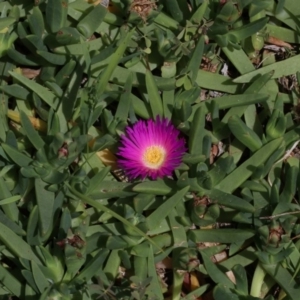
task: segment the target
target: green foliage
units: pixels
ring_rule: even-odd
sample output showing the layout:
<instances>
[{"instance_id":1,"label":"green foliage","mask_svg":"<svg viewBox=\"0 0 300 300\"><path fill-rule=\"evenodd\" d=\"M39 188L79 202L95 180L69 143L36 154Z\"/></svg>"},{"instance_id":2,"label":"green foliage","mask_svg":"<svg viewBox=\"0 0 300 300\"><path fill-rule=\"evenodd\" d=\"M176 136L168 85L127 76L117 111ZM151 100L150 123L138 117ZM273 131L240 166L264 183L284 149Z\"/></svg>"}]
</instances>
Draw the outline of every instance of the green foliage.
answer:
<instances>
[{"instance_id":1,"label":"green foliage","mask_svg":"<svg viewBox=\"0 0 300 300\"><path fill-rule=\"evenodd\" d=\"M272 0L199 0L119 1L51 0L33 1L1 0L0 5L0 274L0 299L181 299L189 300L212 294L215 300L232 299L298 299L300 262L299 189L299 87L300 83L299 24L300 6L293 0L278 1ZM157 116L169 118L185 138L187 150L179 167L168 178L129 182L117 165L115 157L124 128L140 119L149 119Z\"/></svg>"}]
</instances>

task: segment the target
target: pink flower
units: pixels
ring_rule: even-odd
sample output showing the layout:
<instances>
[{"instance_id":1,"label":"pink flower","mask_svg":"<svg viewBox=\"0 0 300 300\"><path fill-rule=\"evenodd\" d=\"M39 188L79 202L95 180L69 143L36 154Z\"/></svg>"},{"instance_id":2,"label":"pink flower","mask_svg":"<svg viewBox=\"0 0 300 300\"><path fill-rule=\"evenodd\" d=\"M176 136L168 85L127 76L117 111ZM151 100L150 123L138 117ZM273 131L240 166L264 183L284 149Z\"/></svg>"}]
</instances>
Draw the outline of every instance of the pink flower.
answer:
<instances>
[{"instance_id":1,"label":"pink flower","mask_svg":"<svg viewBox=\"0 0 300 300\"><path fill-rule=\"evenodd\" d=\"M119 157L118 162L119 167L124 170L129 179L141 178L143 179L148 176L154 180L166 176L170 176L174 170L176 168L181 164L182 157L186 150L185 145L185 141L183 138L179 138L180 131L173 126L168 119L161 119L157 116L156 121L150 120L141 120L137 122L131 127L126 127L126 134L121 136L121 145L118 153Z\"/></svg>"}]
</instances>

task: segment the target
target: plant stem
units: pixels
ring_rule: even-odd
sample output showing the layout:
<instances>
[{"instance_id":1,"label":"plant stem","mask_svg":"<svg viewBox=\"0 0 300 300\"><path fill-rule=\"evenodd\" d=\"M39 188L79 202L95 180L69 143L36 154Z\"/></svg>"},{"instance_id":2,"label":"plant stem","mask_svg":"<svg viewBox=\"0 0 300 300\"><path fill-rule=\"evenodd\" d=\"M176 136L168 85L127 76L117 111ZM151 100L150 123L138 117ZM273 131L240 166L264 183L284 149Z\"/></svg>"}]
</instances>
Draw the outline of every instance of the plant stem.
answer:
<instances>
[{"instance_id":1,"label":"plant stem","mask_svg":"<svg viewBox=\"0 0 300 300\"><path fill-rule=\"evenodd\" d=\"M182 286L184 278L184 273L182 273L178 270L174 270L173 272L174 278L173 288L172 295L172 299L175 300L179 300L181 295Z\"/></svg>"}]
</instances>

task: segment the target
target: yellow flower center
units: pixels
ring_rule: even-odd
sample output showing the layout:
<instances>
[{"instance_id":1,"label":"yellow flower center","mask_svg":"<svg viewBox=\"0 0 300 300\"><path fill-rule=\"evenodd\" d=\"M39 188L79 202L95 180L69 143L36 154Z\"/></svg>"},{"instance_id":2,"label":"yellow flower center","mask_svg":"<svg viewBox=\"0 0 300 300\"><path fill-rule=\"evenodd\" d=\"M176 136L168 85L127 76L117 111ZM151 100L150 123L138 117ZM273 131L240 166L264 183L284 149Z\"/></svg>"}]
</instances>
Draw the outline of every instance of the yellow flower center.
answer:
<instances>
[{"instance_id":1,"label":"yellow flower center","mask_svg":"<svg viewBox=\"0 0 300 300\"><path fill-rule=\"evenodd\" d=\"M160 146L151 146L147 148L146 149L143 155L143 161L148 168L155 169L159 169L165 160L166 154L166 152L164 148Z\"/></svg>"}]
</instances>

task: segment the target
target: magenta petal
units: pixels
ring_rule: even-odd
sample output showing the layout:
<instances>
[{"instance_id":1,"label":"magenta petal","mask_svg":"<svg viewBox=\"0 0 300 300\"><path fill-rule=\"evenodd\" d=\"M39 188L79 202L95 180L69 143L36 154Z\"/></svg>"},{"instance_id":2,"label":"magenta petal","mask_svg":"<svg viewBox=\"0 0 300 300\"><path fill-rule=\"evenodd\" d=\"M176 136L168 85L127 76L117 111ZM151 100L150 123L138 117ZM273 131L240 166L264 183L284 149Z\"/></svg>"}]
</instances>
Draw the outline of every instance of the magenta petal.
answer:
<instances>
[{"instance_id":1,"label":"magenta petal","mask_svg":"<svg viewBox=\"0 0 300 300\"><path fill-rule=\"evenodd\" d=\"M149 177L154 180L162 177L171 175L175 168L176 168L181 164L182 157L186 150L184 138L179 138L180 131L173 126L168 119L160 119L158 116L155 121L151 120L141 120L137 122L131 127L126 127L126 134L121 136L120 141L120 146L117 154L119 155L118 164L120 168L122 168L129 179ZM144 150L152 146L158 146L165 150L165 157L163 163L156 169L151 168L146 165L143 159Z\"/></svg>"}]
</instances>

